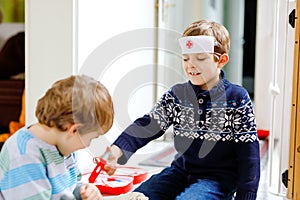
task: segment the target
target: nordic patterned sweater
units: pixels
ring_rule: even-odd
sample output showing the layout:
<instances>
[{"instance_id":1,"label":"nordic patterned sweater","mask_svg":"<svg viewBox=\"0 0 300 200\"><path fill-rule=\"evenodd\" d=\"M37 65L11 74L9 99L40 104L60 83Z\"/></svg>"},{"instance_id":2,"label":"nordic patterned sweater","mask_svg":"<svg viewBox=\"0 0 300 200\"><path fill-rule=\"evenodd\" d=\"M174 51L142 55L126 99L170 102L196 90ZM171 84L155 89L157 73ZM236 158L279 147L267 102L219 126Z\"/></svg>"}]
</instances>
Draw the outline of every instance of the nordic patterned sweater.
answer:
<instances>
[{"instance_id":1,"label":"nordic patterned sweater","mask_svg":"<svg viewBox=\"0 0 300 200\"><path fill-rule=\"evenodd\" d=\"M77 185L78 178L80 178L80 174L77 167L76 154L72 153L67 158L61 155L55 146L49 144L37 138L28 131L27 126L18 131L5 142L0 154L0 199L16 200L19 199L33 200L60 199L71 200L75 199L73 192Z\"/></svg>"},{"instance_id":2,"label":"nordic patterned sweater","mask_svg":"<svg viewBox=\"0 0 300 200\"><path fill-rule=\"evenodd\" d=\"M172 124L174 137L174 145L178 153L176 155L172 163L188 173L196 177L217 180L235 185L237 189L236 195L236 199L249 200L254 200L256 197L260 175L260 166L259 143L256 130L256 124L253 106L247 91L243 87L233 84L226 80L224 71L222 69L221 74L221 79L217 85L209 90L202 90L197 86L193 85L190 81L182 84L177 84L164 94L149 113L136 120L129 126L124 131L116 140L114 144L122 149L124 155L117 161L121 164L125 164L132 154L152 140L161 136Z\"/></svg>"}]
</instances>

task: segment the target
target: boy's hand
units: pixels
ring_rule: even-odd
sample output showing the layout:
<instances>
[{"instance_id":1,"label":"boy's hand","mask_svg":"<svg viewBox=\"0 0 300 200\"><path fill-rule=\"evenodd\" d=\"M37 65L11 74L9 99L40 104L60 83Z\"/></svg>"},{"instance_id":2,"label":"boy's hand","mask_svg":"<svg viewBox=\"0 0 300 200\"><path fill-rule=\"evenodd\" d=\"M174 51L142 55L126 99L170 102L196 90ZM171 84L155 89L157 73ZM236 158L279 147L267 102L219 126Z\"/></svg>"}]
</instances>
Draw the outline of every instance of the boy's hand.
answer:
<instances>
[{"instance_id":1,"label":"boy's hand","mask_svg":"<svg viewBox=\"0 0 300 200\"><path fill-rule=\"evenodd\" d=\"M99 190L95 185L88 183L89 184L82 185L80 188L80 193L82 200L103 200L102 196Z\"/></svg>"},{"instance_id":2,"label":"boy's hand","mask_svg":"<svg viewBox=\"0 0 300 200\"><path fill-rule=\"evenodd\" d=\"M117 168L117 161L120 156L121 158L122 152L117 146L113 145L111 147L107 147L105 154L109 155L107 156L109 157L103 159L106 159L106 166L105 164L104 168L108 174L109 175L113 175L115 172Z\"/></svg>"}]
</instances>

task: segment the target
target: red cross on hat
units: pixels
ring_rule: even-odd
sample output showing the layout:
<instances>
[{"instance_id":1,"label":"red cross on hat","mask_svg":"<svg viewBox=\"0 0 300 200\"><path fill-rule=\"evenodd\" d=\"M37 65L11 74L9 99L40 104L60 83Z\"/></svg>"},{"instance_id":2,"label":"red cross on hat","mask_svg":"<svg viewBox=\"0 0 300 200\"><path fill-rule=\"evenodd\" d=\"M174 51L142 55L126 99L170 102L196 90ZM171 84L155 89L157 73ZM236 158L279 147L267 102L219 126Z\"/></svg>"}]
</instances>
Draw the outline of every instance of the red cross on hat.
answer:
<instances>
[{"instance_id":1,"label":"red cross on hat","mask_svg":"<svg viewBox=\"0 0 300 200\"><path fill-rule=\"evenodd\" d=\"M193 42L190 40L189 39L186 43L186 47L189 49L191 49L193 46Z\"/></svg>"}]
</instances>

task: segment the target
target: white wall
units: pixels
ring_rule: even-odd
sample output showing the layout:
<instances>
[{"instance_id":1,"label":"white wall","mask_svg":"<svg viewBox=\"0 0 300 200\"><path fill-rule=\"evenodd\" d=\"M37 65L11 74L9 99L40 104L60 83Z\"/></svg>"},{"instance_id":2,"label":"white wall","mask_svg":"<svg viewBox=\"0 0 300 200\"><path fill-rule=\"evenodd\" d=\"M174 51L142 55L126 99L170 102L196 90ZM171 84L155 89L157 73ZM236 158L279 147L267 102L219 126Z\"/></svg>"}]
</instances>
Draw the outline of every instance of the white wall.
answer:
<instances>
[{"instance_id":1,"label":"white wall","mask_svg":"<svg viewBox=\"0 0 300 200\"><path fill-rule=\"evenodd\" d=\"M37 101L51 85L55 81L61 78L64 78L72 74L83 73L93 76L105 84L113 97L116 87L122 79L136 69L142 66L153 65L153 51L145 49L137 49L133 46L126 47L126 42L131 42L133 45L135 41L120 41L118 45L102 46L110 42L114 43L124 37L128 39L126 33L129 33L129 40L136 36L135 30L140 30L144 28L154 27L154 23L155 7L154 0L130 0L126 1L118 0L105 1L91 0L80 1L74 0L66 0L62 1L58 0L30 0L26 2L26 91L27 95L26 118L26 123L30 124L36 121L34 112ZM126 109L125 112L129 112L127 108L134 104L129 115L131 120L149 110L153 103L153 88L149 84L153 84L153 70L150 70L138 76L150 81L147 87L131 88L131 93L128 99L123 99L124 104L115 106L116 113L120 113L118 109L124 105ZM150 44L155 39L149 37L149 35L153 36L153 30L148 30L145 36L141 35L139 41L145 41ZM97 55L99 60L93 61L95 71L86 70L93 53ZM120 129L112 130L114 136L110 139L112 140L120 133ZM100 67L104 70L98 73ZM81 66L85 66L84 71ZM96 53L100 53L99 57ZM106 62L107 58L111 58Z\"/></svg>"},{"instance_id":2,"label":"white wall","mask_svg":"<svg viewBox=\"0 0 300 200\"><path fill-rule=\"evenodd\" d=\"M154 25L154 0L125 0L127 1L117 0L104 1L94 0L86 0L82 1L78 1L78 48L79 52L78 56L79 66L81 66L87 58L95 49L106 41L125 32L137 29L153 27ZM108 51L112 51L109 48Z\"/></svg>"},{"instance_id":3,"label":"white wall","mask_svg":"<svg viewBox=\"0 0 300 200\"><path fill-rule=\"evenodd\" d=\"M26 54L26 76L25 80L26 94L26 124L31 124L36 122L35 113L35 109L37 101L51 85L55 81L61 78L64 78L76 72L76 62L74 49L76 51L76 36L74 35L76 26L73 15L74 7L76 2L72 0L27 0L25 6Z\"/></svg>"},{"instance_id":4,"label":"white wall","mask_svg":"<svg viewBox=\"0 0 300 200\"><path fill-rule=\"evenodd\" d=\"M275 5L273 0L266 0L262 1L258 1L257 10L257 33L256 38L255 73L255 104L256 116L257 124L259 129L263 129L270 130L271 97L269 91L269 84L271 81L272 74L271 73L272 68L274 65L274 47L275 36L274 27Z\"/></svg>"},{"instance_id":5,"label":"white wall","mask_svg":"<svg viewBox=\"0 0 300 200\"><path fill-rule=\"evenodd\" d=\"M153 104L154 80L154 61L155 31L153 28L155 25L155 0L112 0L108 1L90 0L78 1L78 53L79 73L87 74L101 81L108 89L112 96L114 102L115 118L113 126L109 132L104 136L94 141L89 149L94 154L102 154L106 146L110 145L123 130L134 120L149 111Z\"/></svg>"}]
</instances>

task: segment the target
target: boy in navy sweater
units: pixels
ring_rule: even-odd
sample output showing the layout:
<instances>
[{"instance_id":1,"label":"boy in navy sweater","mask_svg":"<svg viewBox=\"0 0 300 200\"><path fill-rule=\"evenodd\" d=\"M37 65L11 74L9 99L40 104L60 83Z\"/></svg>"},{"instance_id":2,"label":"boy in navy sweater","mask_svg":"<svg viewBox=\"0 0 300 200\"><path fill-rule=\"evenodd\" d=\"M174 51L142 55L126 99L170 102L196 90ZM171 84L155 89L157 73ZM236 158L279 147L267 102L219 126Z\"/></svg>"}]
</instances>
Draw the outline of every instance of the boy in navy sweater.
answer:
<instances>
[{"instance_id":1,"label":"boy in navy sweater","mask_svg":"<svg viewBox=\"0 0 300 200\"><path fill-rule=\"evenodd\" d=\"M225 27L215 22L204 20L199 20L187 27L179 41L182 50L183 68L189 80L188 82L174 85L160 99L149 113L136 120L128 127L122 133L108 150L110 155L106 168L110 174L115 172L115 163L125 164L131 155L151 141L163 135L169 126L173 125L174 143L177 153L171 165L158 174L154 175L138 187L135 191L145 194L149 199L158 200L171 200L202 199L206 200L215 199L232 199L235 193L235 199L252 200L256 199L260 175L260 167L259 144L253 106L248 94L243 87L233 84L226 80L225 73L222 69L229 60L230 39L229 34Z\"/></svg>"}]
</instances>

